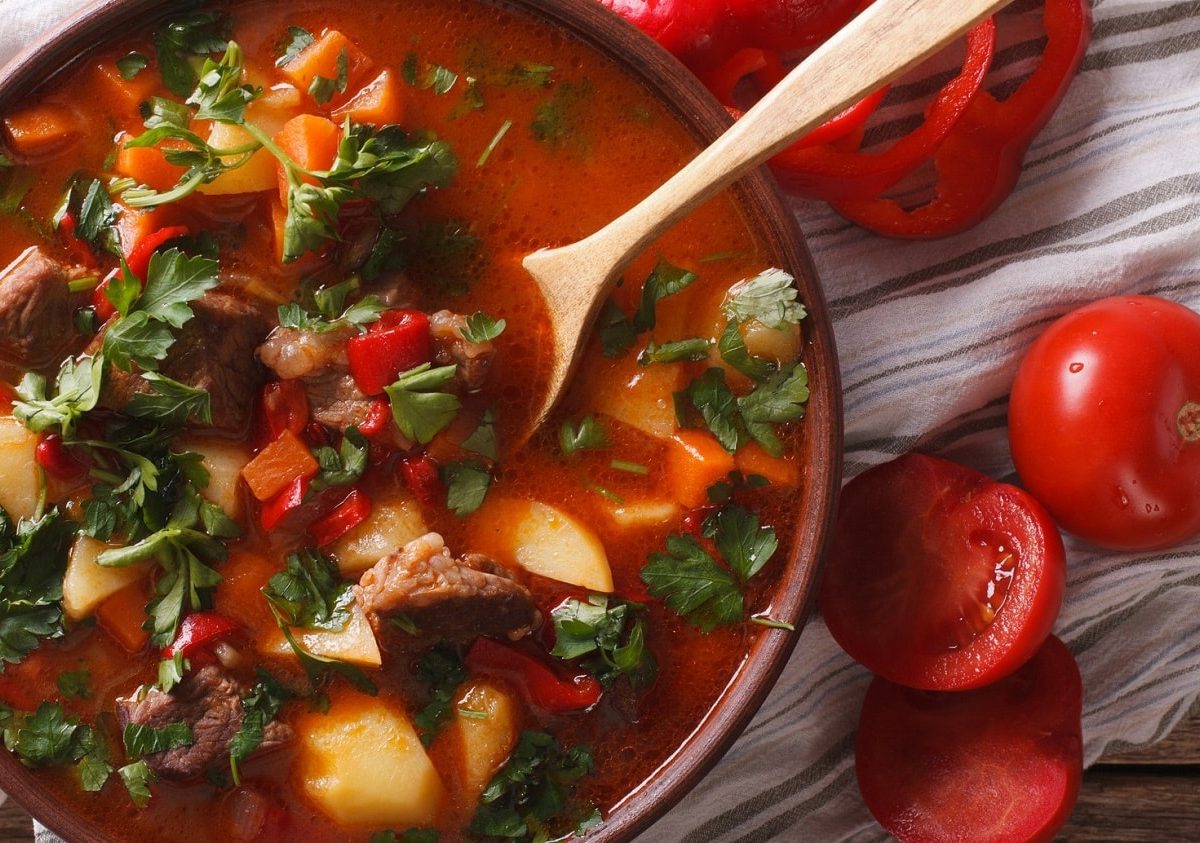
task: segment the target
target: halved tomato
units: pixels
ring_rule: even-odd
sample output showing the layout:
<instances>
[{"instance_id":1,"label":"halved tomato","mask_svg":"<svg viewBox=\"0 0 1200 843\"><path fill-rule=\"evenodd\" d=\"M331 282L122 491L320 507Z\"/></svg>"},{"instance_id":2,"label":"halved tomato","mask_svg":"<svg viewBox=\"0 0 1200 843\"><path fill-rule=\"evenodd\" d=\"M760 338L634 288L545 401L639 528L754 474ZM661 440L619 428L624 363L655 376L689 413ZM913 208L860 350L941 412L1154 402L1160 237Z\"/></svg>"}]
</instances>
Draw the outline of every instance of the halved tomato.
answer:
<instances>
[{"instance_id":1,"label":"halved tomato","mask_svg":"<svg viewBox=\"0 0 1200 843\"><path fill-rule=\"evenodd\" d=\"M1027 664L1014 674L986 688L965 692L932 692L909 689L877 677L868 690L860 719L856 750L856 774L865 803L882 826L901 841L964 841L1008 843L1051 840L1067 819L1078 795L1082 772L1081 708L1082 690L1079 671L1071 652L1052 635Z\"/></svg>"},{"instance_id":2,"label":"halved tomato","mask_svg":"<svg viewBox=\"0 0 1200 843\"><path fill-rule=\"evenodd\" d=\"M1058 531L1046 510L1023 490L995 481L967 467L924 455L910 454L861 474L844 488L818 605L833 636L850 655L875 673L903 685L931 690L959 690L983 686L1015 671L1034 654L1050 632L1062 602L1065 580L1065 553Z\"/></svg>"}]
</instances>

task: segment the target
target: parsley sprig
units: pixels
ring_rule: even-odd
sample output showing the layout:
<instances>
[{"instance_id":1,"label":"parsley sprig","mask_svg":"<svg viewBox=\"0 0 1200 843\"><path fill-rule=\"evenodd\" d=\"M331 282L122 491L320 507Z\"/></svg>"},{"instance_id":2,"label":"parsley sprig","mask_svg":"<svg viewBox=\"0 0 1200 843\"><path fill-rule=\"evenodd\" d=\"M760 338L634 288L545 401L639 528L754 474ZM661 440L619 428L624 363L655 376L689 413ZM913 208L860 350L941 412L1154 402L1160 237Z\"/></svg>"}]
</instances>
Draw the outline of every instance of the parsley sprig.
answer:
<instances>
[{"instance_id":1,"label":"parsley sprig","mask_svg":"<svg viewBox=\"0 0 1200 843\"><path fill-rule=\"evenodd\" d=\"M673 265L662 258L643 284L640 302L635 312L629 318L611 299L607 302L599 318L598 324L602 351L605 356L614 358L622 356L632 347L638 336L655 328L657 303L663 298L678 293L696 281L698 276L690 271Z\"/></svg>"},{"instance_id":2,"label":"parsley sprig","mask_svg":"<svg viewBox=\"0 0 1200 843\"><path fill-rule=\"evenodd\" d=\"M657 661L645 642L644 607L639 604L592 593L585 601L570 597L552 611L556 642L551 654L566 659L584 658L580 666L599 680L604 687L609 687L624 675L633 688L650 686L657 674Z\"/></svg>"},{"instance_id":3,"label":"parsley sprig","mask_svg":"<svg viewBox=\"0 0 1200 843\"><path fill-rule=\"evenodd\" d=\"M76 525L56 511L52 511L35 520L21 519L15 526L4 510L0 508L0 671L8 664L19 663L45 639L63 636L62 587L71 542Z\"/></svg>"},{"instance_id":4,"label":"parsley sprig","mask_svg":"<svg viewBox=\"0 0 1200 843\"><path fill-rule=\"evenodd\" d=\"M417 674L429 688L429 701L414 717L413 721L418 730L422 742L426 747L430 746L443 726L449 722L455 692L467 679L467 672L460 656L452 647L443 644L432 648L423 655L417 666Z\"/></svg>"}]
</instances>

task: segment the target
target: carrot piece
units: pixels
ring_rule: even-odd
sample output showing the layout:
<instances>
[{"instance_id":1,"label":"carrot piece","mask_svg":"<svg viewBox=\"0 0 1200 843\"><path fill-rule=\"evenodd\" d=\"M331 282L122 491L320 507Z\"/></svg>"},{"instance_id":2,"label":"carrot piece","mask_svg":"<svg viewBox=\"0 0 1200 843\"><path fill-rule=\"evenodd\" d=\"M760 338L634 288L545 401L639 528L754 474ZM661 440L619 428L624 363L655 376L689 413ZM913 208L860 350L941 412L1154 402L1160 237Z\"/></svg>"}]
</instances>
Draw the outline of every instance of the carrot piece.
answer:
<instances>
[{"instance_id":1,"label":"carrot piece","mask_svg":"<svg viewBox=\"0 0 1200 843\"><path fill-rule=\"evenodd\" d=\"M252 492L259 501L268 501L299 477L313 477L319 470L319 464L303 441L290 430L284 430L276 440L269 444L249 463L242 469L242 476Z\"/></svg>"},{"instance_id":2,"label":"carrot piece","mask_svg":"<svg viewBox=\"0 0 1200 843\"><path fill-rule=\"evenodd\" d=\"M276 628L276 623L261 592L270 577L283 570L279 564L259 555L242 551L232 551L221 571L224 578L214 593L214 609L219 613L240 623L253 633L261 633Z\"/></svg>"},{"instance_id":3,"label":"carrot piece","mask_svg":"<svg viewBox=\"0 0 1200 843\"><path fill-rule=\"evenodd\" d=\"M317 76L336 81L339 76L338 61L344 49L346 56L348 90L354 90L373 67L372 60L342 33L336 30L328 30L317 40L302 51L282 68L282 74L302 91L308 91ZM335 93L328 105L333 106L345 101L346 95Z\"/></svg>"},{"instance_id":4,"label":"carrot piece","mask_svg":"<svg viewBox=\"0 0 1200 843\"><path fill-rule=\"evenodd\" d=\"M740 449L736 456L737 469L746 475L757 474L767 479L773 485L785 487L796 487L800 481L800 468L794 461L771 456L756 443L751 442Z\"/></svg>"},{"instance_id":5,"label":"carrot piece","mask_svg":"<svg viewBox=\"0 0 1200 843\"><path fill-rule=\"evenodd\" d=\"M298 165L309 170L328 170L336 159L340 137L339 127L327 118L310 114L302 114L288 120L274 138L275 143ZM278 168L281 201L287 206L288 180L281 163ZM312 183L317 183L312 179L307 179Z\"/></svg>"},{"instance_id":6,"label":"carrot piece","mask_svg":"<svg viewBox=\"0 0 1200 843\"><path fill-rule=\"evenodd\" d=\"M48 157L64 151L82 136L82 128L79 116L72 110L64 106L52 103L42 103L11 114L3 121L12 151L22 158L33 159Z\"/></svg>"},{"instance_id":7,"label":"carrot piece","mask_svg":"<svg viewBox=\"0 0 1200 843\"><path fill-rule=\"evenodd\" d=\"M333 117L340 120L348 116L355 123L368 124L376 126L401 123L404 115L404 104L401 87L396 76L392 71L385 69L371 82L359 90L343 105L332 112Z\"/></svg>"},{"instance_id":8,"label":"carrot piece","mask_svg":"<svg viewBox=\"0 0 1200 843\"><path fill-rule=\"evenodd\" d=\"M180 211L176 205L167 205L146 209L134 209L121 205L118 201L117 206L120 210L116 226L123 253L128 255L136 245L158 230L177 225L181 220Z\"/></svg>"},{"instance_id":9,"label":"carrot piece","mask_svg":"<svg viewBox=\"0 0 1200 843\"><path fill-rule=\"evenodd\" d=\"M158 191L166 191L174 187L187 168L169 163L164 156L163 149L154 147L128 147L122 142L118 147L114 169L119 174L133 179Z\"/></svg>"},{"instance_id":10,"label":"carrot piece","mask_svg":"<svg viewBox=\"0 0 1200 843\"><path fill-rule=\"evenodd\" d=\"M149 577L129 585L105 599L96 609L98 623L129 653L139 652L146 645L149 635L142 627L147 618L145 607L151 598Z\"/></svg>"},{"instance_id":11,"label":"carrot piece","mask_svg":"<svg viewBox=\"0 0 1200 843\"><path fill-rule=\"evenodd\" d=\"M145 101L154 93L158 83L156 72L140 72L134 79L128 80L123 78L115 62L110 58L99 60L93 67L93 74L98 92L108 107L117 106L118 116L137 117L140 104ZM142 124L139 118L138 125Z\"/></svg>"},{"instance_id":12,"label":"carrot piece","mask_svg":"<svg viewBox=\"0 0 1200 843\"><path fill-rule=\"evenodd\" d=\"M683 430L672 436L667 458L668 475L677 502L687 508L696 507L706 502L708 488L728 475L735 467L734 458L708 433L695 430Z\"/></svg>"}]
</instances>

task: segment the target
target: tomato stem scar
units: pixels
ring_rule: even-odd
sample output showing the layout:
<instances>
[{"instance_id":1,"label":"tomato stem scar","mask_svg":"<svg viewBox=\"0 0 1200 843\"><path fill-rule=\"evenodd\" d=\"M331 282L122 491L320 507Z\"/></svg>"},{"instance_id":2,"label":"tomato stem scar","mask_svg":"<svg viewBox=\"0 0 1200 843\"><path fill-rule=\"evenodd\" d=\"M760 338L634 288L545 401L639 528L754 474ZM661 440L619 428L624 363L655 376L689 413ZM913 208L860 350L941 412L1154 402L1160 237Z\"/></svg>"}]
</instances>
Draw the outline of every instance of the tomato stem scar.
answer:
<instances>
[{"instance_id":1,"label":"tomato stem scar","mask_svg":"<svg viewBox=\"0 0 1200 843\"><path fill-rule=\"evenodd\" d=\"M1177 425L1179 432L1185 443L1194 443L1200 441L1200 403L1189 401L1180 408L1177 417Z\"/></svg>"}]
</instances>

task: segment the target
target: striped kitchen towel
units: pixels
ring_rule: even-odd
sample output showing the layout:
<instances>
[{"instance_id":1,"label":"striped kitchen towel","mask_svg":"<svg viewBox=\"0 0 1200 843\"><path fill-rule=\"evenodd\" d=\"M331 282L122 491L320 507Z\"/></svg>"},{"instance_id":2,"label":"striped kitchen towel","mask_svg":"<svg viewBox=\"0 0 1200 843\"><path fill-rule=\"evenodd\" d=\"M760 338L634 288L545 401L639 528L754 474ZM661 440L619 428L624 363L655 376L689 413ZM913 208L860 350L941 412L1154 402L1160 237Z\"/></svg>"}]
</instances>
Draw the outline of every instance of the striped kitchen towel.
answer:
<instances>
[{"instance_id":1,"label":"striped kitchen towel","mask_svg":"<svg viewBox=\"0 0 1200 843\"><path fill-rule=\"evenodd\" d=\"M901 243L872 236L843 221L822 204L796 200L794 207L825 288L837 335L845 392L847 477L912 449L939 454L1004 480L1015 481L1006 439L1007 394L1020 356L1048 324L1071 308L1107 295L1136 292L1162 295L1200 310L1200 44L1200 1L1094 0L1094 40L1065 102L1031 149L1019 186L999 211L971 232L933 243ZM874 840L886 837L864 809L854 782L853 732L869 675L840 651L817 618L805 630L784 675L747 731L712 774L644 836L653 841ZM1056 630L1079 659L1085 685L1084 728L1086 762L1094 762L1107 748L1158 741L1185 715L1200 690L1200 544L1137 555L1106 554L1069 540L1068 597ZM61 16L85 4L78 0L0 0L0 61ZM1036 53L1037 13L1021 2L1009 16L992 78L1015 79L1028 69ZM905 130L914 120L912 100L933 83L928 78L896 85L873 135L880 140Z\"/></svg>"}]
</instances>

